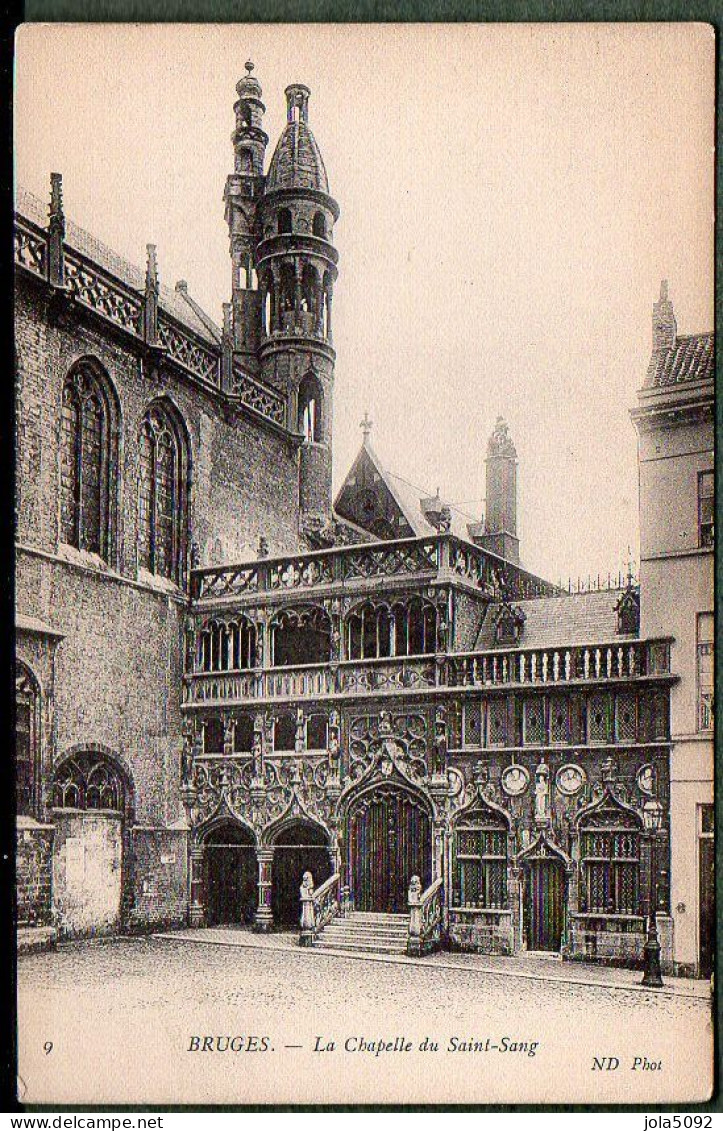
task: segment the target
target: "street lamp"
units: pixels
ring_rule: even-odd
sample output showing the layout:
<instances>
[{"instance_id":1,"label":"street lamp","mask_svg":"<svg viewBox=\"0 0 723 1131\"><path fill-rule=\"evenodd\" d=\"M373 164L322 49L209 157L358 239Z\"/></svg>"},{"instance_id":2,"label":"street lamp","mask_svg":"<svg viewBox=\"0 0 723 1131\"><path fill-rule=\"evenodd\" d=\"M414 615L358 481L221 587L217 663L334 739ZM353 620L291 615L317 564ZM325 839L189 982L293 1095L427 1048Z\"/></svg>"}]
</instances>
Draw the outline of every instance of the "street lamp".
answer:
<instances>
[{"instance_id":1,"label":"street lamp","mask_svg":"<svg viewBox=\"0 0 723 1131\"><path fill-rule=\"evenodd\" d=\"M661 948L658 935L656 918L657 888L655 881L655 858L656 838L662 826L663 816L663 807L659 801L651 798L643 807L644 826L650 837L650 870L648 920L646 941L644 945L644 973L642 981L643 986L660 989L663 985L660 961Z\"/></svg>"}]
</instances>

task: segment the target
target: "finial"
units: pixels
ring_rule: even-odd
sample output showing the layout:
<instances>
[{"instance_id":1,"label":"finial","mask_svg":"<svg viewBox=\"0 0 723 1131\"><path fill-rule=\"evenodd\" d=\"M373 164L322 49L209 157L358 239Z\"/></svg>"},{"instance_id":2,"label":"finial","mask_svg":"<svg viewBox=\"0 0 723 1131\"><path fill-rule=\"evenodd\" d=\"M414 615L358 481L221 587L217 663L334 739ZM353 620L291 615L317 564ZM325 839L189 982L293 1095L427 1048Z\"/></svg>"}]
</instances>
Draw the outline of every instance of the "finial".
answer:
<instances>
[{"instance_id":1,"label":"finial","mask_svg":"<svg viewBox=\"0 0 723 1131\"><path fill-rule=\"evenodd\" d=\"M146 278L146 288L156 290L158 285L158 278L156 248L156 244L148 243L146 246L147 255Z\"/></svg>"},{"instance_id":2,"label":"finial","mask_svg":"<svg viewBox=\"0 0 723 1131\"><path fill-rule=\"evenodd\" d=\"M668 279L662 279L660 287L660 300L665 302L668 298Z\"/></svg>"},{"instance_id":3,"label":"finial","mask_svg":"<svg viewBox=\"0 0 723 1131\"><path fill-rule=\"evenodd\" d=\"M245 69L250 76L254 69L254 63L249 59L245 64Z\"/></svg>"},{"instance_id":4,"label":"finial","mask_svg":"<svg viewBox=\"0 0 723 1131\"><path fill-rule=\"evenodd\" d=\"M364 418L360 423L360 427L362 430L365 445L368 441L372 430L373 424L372 420L369 418L368 411L365 411Z\"/></svg>"},{"instance_id":5,"label":"finial","mask_svg":"<svg viewBox=\"0 0 723 1131\"><path fill-rule=\"evenodd\" d=\"M55 215L62 216L63 212L62 189L62 173L51 173L51 204L50 209L51 215Z\"/></svg>"}]
</instances>

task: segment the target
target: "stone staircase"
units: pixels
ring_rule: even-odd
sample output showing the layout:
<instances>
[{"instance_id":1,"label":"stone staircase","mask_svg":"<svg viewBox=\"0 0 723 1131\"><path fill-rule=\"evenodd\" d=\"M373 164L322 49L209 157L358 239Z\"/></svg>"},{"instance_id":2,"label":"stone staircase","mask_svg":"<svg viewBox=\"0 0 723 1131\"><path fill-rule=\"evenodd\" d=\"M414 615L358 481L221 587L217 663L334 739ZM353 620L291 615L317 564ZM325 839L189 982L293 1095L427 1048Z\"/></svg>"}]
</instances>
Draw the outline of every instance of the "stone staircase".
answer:
<instances>
[{"instance_id":1,"label":"stone staircase","mask_svg":"<svg viewBox=\"0 0 723 1131\"><path fill-rule=\"evenodd\" d=\"M325 926L314 942L315 949L327 949L390 954L405 954L408 934L409 914L376 913L372 912L353 912L345 917L336 917Z\"/></svg>"}]
</instances>

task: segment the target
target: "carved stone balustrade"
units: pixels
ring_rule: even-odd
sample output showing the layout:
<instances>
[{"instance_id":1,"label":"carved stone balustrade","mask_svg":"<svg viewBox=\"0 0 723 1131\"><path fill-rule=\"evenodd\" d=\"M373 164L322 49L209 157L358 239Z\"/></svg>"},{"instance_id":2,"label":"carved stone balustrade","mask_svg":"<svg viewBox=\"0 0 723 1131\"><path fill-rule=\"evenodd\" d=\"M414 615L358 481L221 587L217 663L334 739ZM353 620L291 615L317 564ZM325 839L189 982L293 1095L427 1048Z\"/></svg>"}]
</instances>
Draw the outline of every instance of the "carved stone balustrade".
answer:
<instances>
[{"instance_id":1,"label":"carved stone balustrade","mask_svg":"<svg viewBox=\"0 0 723 1131\"><path fill-rule=\"evenodd\" d=\"M565 684L579 682L626 680L670 674L670 648L668 640L595 643L559 648L505 650L451 655L448 659L448 685L456 687L495 687L500 686Z\"/></svg>"}]
</instances>

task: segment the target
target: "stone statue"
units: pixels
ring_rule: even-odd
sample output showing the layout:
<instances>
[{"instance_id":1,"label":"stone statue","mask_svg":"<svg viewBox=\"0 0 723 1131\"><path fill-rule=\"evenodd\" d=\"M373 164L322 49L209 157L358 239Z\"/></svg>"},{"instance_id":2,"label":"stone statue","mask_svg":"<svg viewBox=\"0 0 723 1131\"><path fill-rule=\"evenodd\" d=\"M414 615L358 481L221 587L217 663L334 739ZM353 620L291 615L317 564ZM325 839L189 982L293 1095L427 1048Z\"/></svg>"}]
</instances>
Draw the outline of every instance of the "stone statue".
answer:
<instances>
[{"instance_id":1,"label":"stone statue","mask_svg":"<svg viewBox=\"0 0 723 1131\"><path fill-rule=\"evenodd\" d=\"M543 760L538 766L535 772L535 818L536 822L545 823L549 822L549 796L550 792L549 781L549 769Z\"/></svg>"},{"instance_id":2,"label":"stone statue","mask_svg":"<svg viewBox=\"0 0 723 1131\"><path fill-rule=\"evenodd\" d=\"M191 785L193 774L194 754L193 749L192 732L184 726L184 734L181 755L181 782L183 786Z\"/></svg>"}]
</instances>

